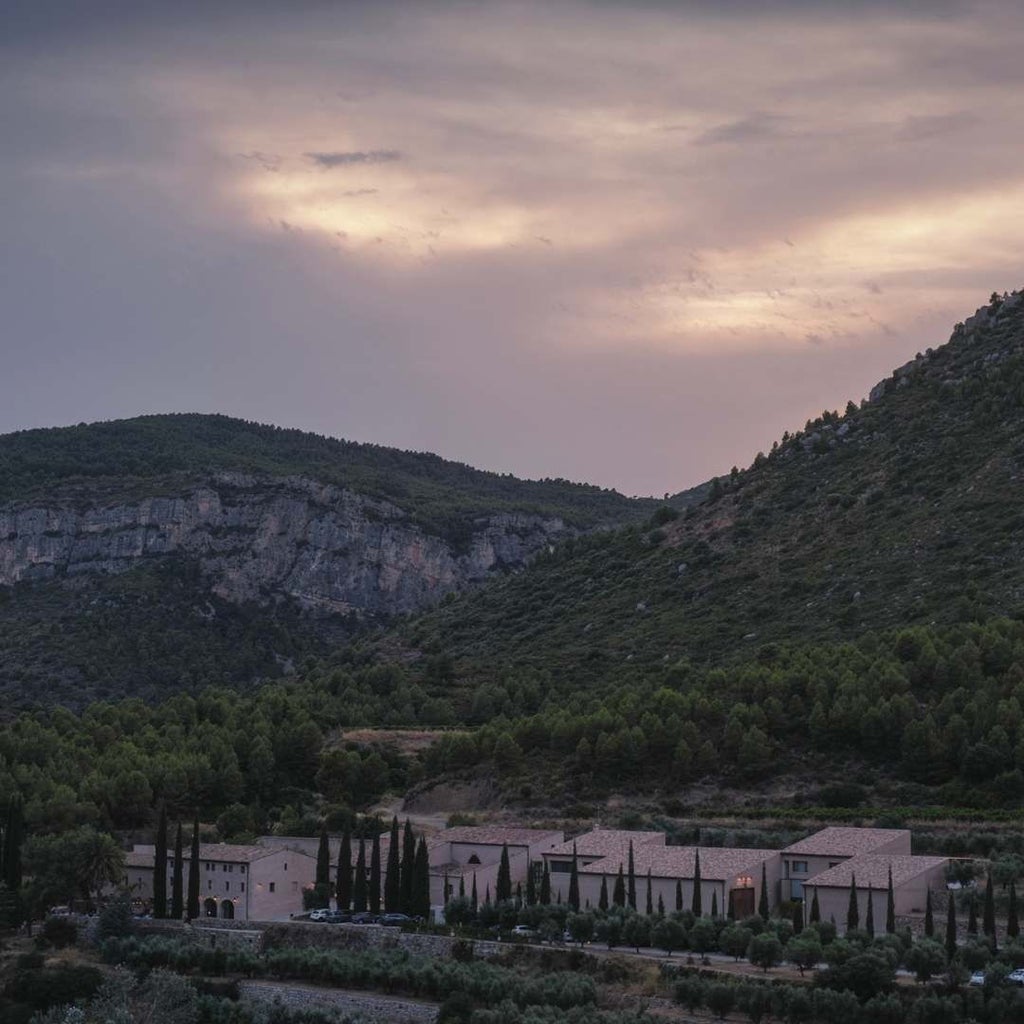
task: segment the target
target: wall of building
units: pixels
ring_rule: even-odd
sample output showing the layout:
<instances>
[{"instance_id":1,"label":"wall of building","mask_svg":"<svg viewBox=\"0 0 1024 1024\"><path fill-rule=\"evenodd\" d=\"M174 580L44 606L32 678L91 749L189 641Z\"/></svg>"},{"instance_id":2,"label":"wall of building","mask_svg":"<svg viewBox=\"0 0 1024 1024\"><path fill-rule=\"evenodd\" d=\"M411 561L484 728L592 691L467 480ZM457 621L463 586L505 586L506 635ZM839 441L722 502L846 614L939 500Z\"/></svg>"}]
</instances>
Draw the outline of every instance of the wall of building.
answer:
<instances>
[{"instance_id":1,"label":"wall of building","mask_svg":"<svg viewBox=\"0 0 1024 1024\"><path fill-rule=\"evenodd\" d=\"M279 921L288 919L303 912L303 890L315 885L316 859L296 851L281 849L252 863L250 872L249 899L248 905L243 914L237 913L243 897L236 903L236 917L244 916L251 920ZM271 892L271 882L275 886Z\"/></svg>"},{"instance_id":2,"label":"wall of building","mask_svg":"<svg viewBox=\"0 0 1024 1024\"><path fill-rule=\"evenodd\" d=\"M928 889L934 894L946 892L945 871L944 865L940 865L894 888L895 914L899 917L924 915ZM819 910L822 920L827 921L834 918L839 934L845 934L849 902L849 887L818 887ZM886 919L888 894L886 888L871 889L871 899L876 933L884 931ZM867 914L868 890L858 888L858 904L861 929L865 926ZM813 887L808 888L813 894Z\"/></svg>"}]
</instances>

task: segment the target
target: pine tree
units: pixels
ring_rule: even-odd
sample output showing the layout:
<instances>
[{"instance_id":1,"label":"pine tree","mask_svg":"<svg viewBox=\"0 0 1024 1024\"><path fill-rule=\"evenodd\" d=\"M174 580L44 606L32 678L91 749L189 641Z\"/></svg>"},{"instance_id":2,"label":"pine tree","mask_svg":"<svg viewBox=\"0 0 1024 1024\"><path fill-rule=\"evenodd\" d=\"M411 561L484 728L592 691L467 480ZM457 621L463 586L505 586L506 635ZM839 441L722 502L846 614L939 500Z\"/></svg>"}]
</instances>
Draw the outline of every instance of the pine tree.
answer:
<instances>
[{"instance_id":1,"label":"pine tree","mask_svg":"<svg viewBox=\"0 0 1024 1024\"><path fill-rule=\"evenodd\" d=\"M187 919L192 920L199 918L200 884L200 853L199 830L199 821L198 813L195 817L191 846L188 881L187 910Z\"/></svg>"},{"instance_id":2,"label":"pine tree","mask_svg":"<svg viewBox=\"0 0 1024 1024\"><path fill-rule=\"evenodd\" d=\"M531 907L537 903L537 899L536 872L533 864L530 864L527 869L526 890L526 904Z\"/></svg>"},{"instance_id":3,"label":"pine tree","mask_svg":"<svg viewBox=\"0 0 1024 1024\"><path fill-rule=\"evenodd\" d=\"M683 894L681 880L677 879L675 893L675 908L676 912L682 912L683 908Z\"/></svg>"},{"instance_id":4,"label":"pine tree","mask_svg":"<svg viewBox=\"0 0 1024 1024\"><path fill-rule=\"evenodd\" d=\"M978 928L976 902L973 891L969 898L969 906L967 930L968 935L975 936L978 934Z\"/></svg>"},{"instance_id":5,"label":"pine tree","mask_svg":"<svg viewBox=\"0 0 1024 1024\"><path fill-rule=\"evenodd\" d=\"M887 906L886 913L886 932L889 934L895 934L896 930L896 917L895 912L894 889L891 863L888 872Z\"/></svg>"},{"instance_id":6,"label":"pine tree","mask_svg":"<svg viewBox=\"0 0 1024 1024\"><path fill-rule=\"evenodd\" d=\"M539 894L538 899L540 904L546 906L551 904L551 887L549 867L546 861L543 866Z\"/></svg>"},{"instance_id":7,"label":"pine tree","mask_svg":"<svg viewBox=\"0 0 1024 1024\"><path fill-rule=\"evenodd\" d=\"M414 864L414 889L413 904L414 916L422 917L424 921L429 921L431 914L431 905L429 859L428 849L425 839L421 834L417 845Z\"/></svg>"},{"instance_id":8,"label":"pine tree","mask_svg":"<svg viewBox=\"0 0 1024 1024\"><path fill-rule=\"evenodd\" d=\"M472 883L470 900L472 909L475 915L478 909L478 895L476 874L474 871L472 878Z\"/></svg>"},{"instance_id":9,"label":"pine tree","mask_svg":"<svg viewBox=\"0 0 1024 1024\"><path fill-rule=\"evenodd\" d=\"M846 925L847 931L854 931L858 929L859 925L859 913L858 898L855 875L851 875L851 881Z\"/></svg>"},{"instance_id":10,"label":"pine tree","mask_svg":"<svg viewBox=\"0 0 1024 1024\"><path fill-rule=\"evenodd\" d=\"M718 907L717 888L712 893L712 898L710 914L712 920L718 917Z\"/></svg>"},{"instance_id":11,"label":"pine tree","mask_svg":"<svg viewBox=\"0 0 1024 1024\"><path fill-rule=\"evenodd\" d=\"M315 884L314 891L316 898L317 907L328 907L330 896L330 851L328 835L325 829L321 829L319 839L315 872Z\"/></svg>"},{"instance_id":12,"label":"pine tree","mask_svg":"<svg viewBox=\"0 0 1024 1024\"><path fill-rule=\"evenodd\" d=\"M353 908L355 912L366 912L368 908L365 841L364 837L360 835L353 884Z\"/></svg>"},{"instance_id":13,"label":"pine tree","mask_svg":"<svg viewBox=\"0 0 1024 1024\"><path fill-rule=\"evenodd\" d=\"M945 945L948 960L952 961L957 951L957 929L954 894L951 891L948 895L946 936Z\"/></svg>"},{"instance_id":14,"label":"pine tree","mask_svg":"<svg viewBox=\"0 0 1024 1024\"><path fill-rule=\"evenodd\" d=\"M929 886L926 892L926 901L924 925L924 934L926 938L933 938L934 934L934 922L933 911L932 894Z\"/></svg>"},{"instance_id":15,"label":"pine tree","mask_svg":"<svg viewBox=\"0 0 1024 1024\"><path fill-rule=\"evenodd\" d=\"M996 945L996 933L994 899L994 893L992 875L990 870L987 877L987 882L983 907L983 928L984 934L992 940L994 949Z\"/></svg>"},{"instance_id":16,"label":"pine tree","mask_svg":"<svg viewBox=\"0 0 1024 1024\"><path fill-rule=\"evenodd\" d=\"M695 864L694 869L693 892L691 904L691 911L695 917L702 917L702 883L701 868L699 848L695 848Z\"/></svg>"},{"instance_id":17,"label":"pine tree","mask_svg":"<svg viewBox=\"0 0 1024 1024\"><path fill-rule=\"evenodd\" d=\"M179 820L177 826L174 853L174 865L172 873L171 918L180 922L184 913L183 860L183 840L181 824Z\"/></svg>"},{"instance_id":18,"label":"pine tree","mask_svg":"<svg viewBox=\"0 0 1024 1024\"><path fill-rule=\"evenodd\" d=\"M165 804L161 802L155 845L153 885L153 917L160 919L167 917L167 821Z\"/></svg>"},{"instance_id":19,"label":"pine tree","mask_svg":"<svg viewBox=\"0 0 1024 1024\"><path fill-rule=\"evenodd\" d=\"M648 867L647 877L646 900L645 913L646 911L647 916L652 916L654 911L652 879L651 874L651 869Z\"/></svg>"},{"instance_id":20,"label":"pine tree","mask_svg":"<svg viewBox=\"0 0 1024 1024\"><path fill-rule=\"evenodd\" d=\"M819 923L821 919L820 916L820 909L817 888L815 888L813 894L809 918L809 923Z\"/></svg>"},{"instance_id":21,"label":"pine tree","mask_svg":"<svg viewBox=\"0 0 1024 1024\"><path fill-rule=\"evenodd\" d=\"M607 876L602 875L598 906L599 910L604 911L608 910L608 899L609 899L607 883Z\"/></svg>"},{"instance_id":22,"label":"pine tree","mask_svg":"<svg viewBox=\"0 0 1024 1024\"><path fill-rule=\"evenodd\" d=\"M614 906L625 907L626 903L626 893L624 876L622 863L620 862L615 882L613 887L612 900Z\"/></svg>"},{"instance_id":23,"label":"pine tree","mask_svg":"<svg viewBox=\"0 0 1024 1024\"><path fill-rule=\"evenodd\" d=\"M873 890L869 884L867 891L867 906L865 922L865 929L868 935L873 939L875 936L874 913L873 908Z\"/></svg>"},{"instance_id":24,"label":"pine tree","mask_svg":"<svg viewBox=\"0 0 1024 1024\"><path fill-rule=\"evenodd\" d=\"M1012 881L1009 886L1009 897L1006 932L1008 938L1015 939L1019 936L1020 932L1015 884Z\"/></svg>"},{"instance_id":25,"label":"pine tree","mask_svg":"<svg viewBox=\"0 0 1024 1024\"><path fill-rule=\"evenodd\" d=\"M401 901L400 839L398 819L396 815L392 820L384 884L384 910L391 913L400 911Z\"/></svg>"},{"instance_id":26,"label":"pine tree","mask_svg":"<svg viewBox=\"0 0 1024 1024\"><path fill-rule=\"evenodd\" d=\"M499 903L511 899L512 891L512 886L509 855L507 845L503 843L496 881L496 899Z\"/></svg>"},{"instance_id":27,"label":"pine tree","mask_svg":"<svg viewBox=\"0 0 1024 1024\"><path fill-rule=\"evenodd\" d=\"M636 889L635 868L634 849L632 840L630 841L628 851L628 866L627 870L626 887L627 901L630 908L636 911L637 907Z\"/></svg>"},{"instance_id":28,"label":"pine tree","mask_svg":"<svg viewBox=\"0 0 1024 1024\"><path fill-rule=\"evenodd\" d=\"M794 902L792 922L794 934L799 935L802 931L804 927L804 923L803 902Z\"/></svg>"},{"instance_id":29,"label":"pine tree","mask_svg":"<svg viewBox=\"0 0 1024 1024\"><path fill-rule=\"evenodd\" d=\"M412 908L414 884L416 843L410 820L407 816L403 836L401 871L401 912L409 914L413 914Z\"/></svg>"},{"instance_id":30,"label":"pine tree","mask_svg":"<svg viewBox=\"0 0 1024 1024\"><path fill-rule=\"evenodd\" d=\"M352 869L351 826L346 825L343 832L340 848L336 879L336 892L337 906L339 910L346 911L350 908L352 900L352 886L353 880Z\"/></svg>"},{"instance_id":31,"label":"pine tree","mask_svg":"<svg viewBox=\"0 0 1024 1024\"><path fill-rule=\"evenodd\" d=\"M381 888L381 849L379 829L375 827L371 848L371 856L368 900L369 910L375 914L379 914L381 910L382 897Z\"/></svg>"},{"instance_id":32,"label":"pine tree","mask_svg":"<svg viewBox=\"0 0 1024 1024\"><path fill-rule=\"evenodd\" d=\"M765 923L769 920L770 908L765 862L762 862L762 868L761 891L758 910L759 915Z\"/></svg>"},{"instance_id":33,"label":"pine tree","mask_svg":"<svg viewBox=\"0 0 1024 1024\"><path fill-rule=\"evenodd\" d=\"M570 908L574 911L578 911L580 906L578 866L576 847L574 842L570 874L568 897L567 901Z\"/></svg>"}]
</instances>

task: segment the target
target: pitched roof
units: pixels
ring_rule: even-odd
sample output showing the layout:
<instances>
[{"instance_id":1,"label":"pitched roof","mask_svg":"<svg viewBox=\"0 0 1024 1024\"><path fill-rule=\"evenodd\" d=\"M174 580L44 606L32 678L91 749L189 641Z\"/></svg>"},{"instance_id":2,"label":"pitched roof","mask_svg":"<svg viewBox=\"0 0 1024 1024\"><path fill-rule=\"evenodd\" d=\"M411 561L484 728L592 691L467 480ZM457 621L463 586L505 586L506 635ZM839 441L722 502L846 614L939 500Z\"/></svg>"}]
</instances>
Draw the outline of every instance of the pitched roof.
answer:
<instances>
[{"instance_id":1,"label":"pitched roof","mask_svg":"<svg viewBox=\"0 0 1024 1024\"><path fill-rule=\"evenodd\" d=\"M815 887L829 887L850 888L851 880L855 877L858 889L887 889L889 872L891 867L894 889L926 872L943 866L948 862L948 858L932 856L865 854L843 862L808 880L805 884Z\"/></svg>"},{"instance_id":2,"label":"pitched roof","mask_svg":"<svg viewBox=\"0 0 1024 1024\"><path fill-rule=\"evenodd\" d=\"M630 842L634 843L634 856L641 847L652 846L664 846L666 839L665 833L654 831L642 831L596 829L566 841L546 852L552 856L572 856L575 847L576 853L582 857L617 857L626 858Z\"/></svg>"},{"instance_id":3,"label":"pitched roof","mask_svg":"<svg viewBox=\"0 0 1024 1024\"><path fill-rule=\"evenodd\" d=\"M845 827L839 826L825 828L787 847L782 852L788 854L853 857L872 852L897 840L904 840L909 850L910 830Z\"/></svg>"},{"instance_id":4,"label":"pitched roof","mask_svg":"<svg viewBox=\"0 0 1024 1024\"><path fill-rule=\"evenodd\" d=\"M730 880L760 870L761 863L778 855L778 851L765 849L705 847L700 849L701 878L707 880ZM697 848L643 844L635 848L635 875L642 876L651 873L652 877L690 879L694 878ZM581 867L580 872L609 874L618 871L619 858L609 858Z\"/></svg>"},{"instance_id":5,"label":"pitched roof","mask_svg":"<svg viewBox=\"0 0 1024 1024\"><path fill-rule=\"evenodd\" d=\"M560 830L550 829L536 829L496 826L455 826L438 833L434 838L436 843L474 843L486 845L530 846L556 837L560 842L564 834Z\"/></svg>"},{"instance_id":6,"label":"pitched roof","mask_svg":"<svg viewBox=\"0 0 1024 1024\"><path fill-rule=\"evenodd\" d=\"M279 852L281 848L271 848L255 845L223 844L201 844L199 854L201 861L210 861L232 863L250 863ZM155 846L139 844L130 852L125 855L125 865L137 867L153 867L155 858ZM191 860L190 847L183 850L183 861ZM310 856L299 850L292 850L300 856ZM173 852L168 852L169 859L173 858Z\"/></svg>"}]
</instances>

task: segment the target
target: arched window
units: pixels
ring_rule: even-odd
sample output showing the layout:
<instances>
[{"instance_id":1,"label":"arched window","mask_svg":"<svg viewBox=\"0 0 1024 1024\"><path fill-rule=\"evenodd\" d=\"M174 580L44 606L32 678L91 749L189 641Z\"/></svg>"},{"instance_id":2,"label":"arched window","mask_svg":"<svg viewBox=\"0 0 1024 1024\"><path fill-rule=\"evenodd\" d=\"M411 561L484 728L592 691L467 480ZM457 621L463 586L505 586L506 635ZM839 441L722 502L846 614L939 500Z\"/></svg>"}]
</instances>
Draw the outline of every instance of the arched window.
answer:
<instances>
[{"instance_id":1,"label":"arched window","mask_svg":"<svg viewBox=\"0 0 1024 1024\"><path fill-rule=\"evenodd\" d=\"M218 906L216 900L212 898L207 898L204 902L204 908L205 916L210 917L217 917Z\"/></svg>"},{"instance_id":2,"label":"arched window","mask_svg":"<svg viewBox=\"0 0 1024 1024\"><path fill-rule=\"evenodd\" d=\"M480 865L480 859L476 854L472 854L468 859L467 863L473 865Z\"/></svg>"},{"instance_id":3,"label":"arched window","mask_svg":"<svg viewBox=\"0 0 1024 1024\"><path fill-rule=\"evenodd\" d=\"M221 917L227 919L234 919L234 906L232 902L228 900L224 900L221 905Z\"/></svg>"}]
</instances>

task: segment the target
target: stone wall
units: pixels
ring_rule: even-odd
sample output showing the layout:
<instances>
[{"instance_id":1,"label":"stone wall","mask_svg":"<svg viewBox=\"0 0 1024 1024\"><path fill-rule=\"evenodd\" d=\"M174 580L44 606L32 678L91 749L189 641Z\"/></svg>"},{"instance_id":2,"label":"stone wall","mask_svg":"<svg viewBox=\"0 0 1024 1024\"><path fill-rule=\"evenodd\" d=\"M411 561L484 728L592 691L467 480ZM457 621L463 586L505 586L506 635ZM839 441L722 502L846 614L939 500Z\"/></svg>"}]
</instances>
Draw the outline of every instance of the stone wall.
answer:
<instances>
[{"instance_id":1,"label":"stone wall","mask_svg":"<svg viewBox=\"0 0 1024 1024\"><path fill-rule=\"evenodd\" d=\"M371 1024L433 1024L438 1014L438 1006L434 1004L390 997L378 994L329 989L293 984L259 981L241 981L238 986L240 999L243 1003L281 1004L292 1010L326 1009L352 1015Z\"/></svg>"}]
</instances>

